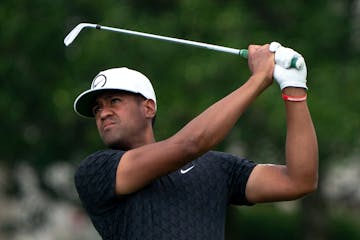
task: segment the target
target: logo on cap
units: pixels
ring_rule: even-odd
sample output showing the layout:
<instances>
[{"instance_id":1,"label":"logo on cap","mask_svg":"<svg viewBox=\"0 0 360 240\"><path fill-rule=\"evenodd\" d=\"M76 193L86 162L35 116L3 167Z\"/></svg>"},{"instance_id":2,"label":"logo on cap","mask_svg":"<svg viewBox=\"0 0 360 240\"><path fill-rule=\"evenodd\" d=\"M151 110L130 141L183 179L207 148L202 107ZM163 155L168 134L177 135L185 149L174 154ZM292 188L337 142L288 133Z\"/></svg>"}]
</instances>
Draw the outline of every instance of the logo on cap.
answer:
<instances>
[{"instance_id":1,"label":"logo on cap","mask_svg":"<svg viewBox=\"0 0 360 240\"><path fill-rule=\"evenodd\" d=\"M94 79L92 83L92 87L90 88L94 89L96 88L100 88L104 87L107 81L107 79L105 75L101 74L99 75L97 75Z\"/></svg>"}]
</instances>

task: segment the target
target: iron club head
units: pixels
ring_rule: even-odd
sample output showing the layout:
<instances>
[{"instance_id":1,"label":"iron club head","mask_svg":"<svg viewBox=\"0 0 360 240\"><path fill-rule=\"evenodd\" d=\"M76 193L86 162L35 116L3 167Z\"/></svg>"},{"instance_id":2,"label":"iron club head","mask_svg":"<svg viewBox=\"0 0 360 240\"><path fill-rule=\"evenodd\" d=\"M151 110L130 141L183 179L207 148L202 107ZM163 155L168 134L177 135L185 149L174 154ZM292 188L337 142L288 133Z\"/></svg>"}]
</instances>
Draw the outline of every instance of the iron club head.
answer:
<instances>
[{"instance_id":1,"label":"iron club head","mask_svg":"<svg viewBox=\"0 0 360 240\"><path fill-rule=\"evenodd\" d=\"M96 28L97 26L97 24L85 23L81 23L79 24L69 32L69 34L65 37L64 42L65 45L68 46L71 44L78 35L82 29L89 27L90 28Z\"/></svg>"}]
</instances>

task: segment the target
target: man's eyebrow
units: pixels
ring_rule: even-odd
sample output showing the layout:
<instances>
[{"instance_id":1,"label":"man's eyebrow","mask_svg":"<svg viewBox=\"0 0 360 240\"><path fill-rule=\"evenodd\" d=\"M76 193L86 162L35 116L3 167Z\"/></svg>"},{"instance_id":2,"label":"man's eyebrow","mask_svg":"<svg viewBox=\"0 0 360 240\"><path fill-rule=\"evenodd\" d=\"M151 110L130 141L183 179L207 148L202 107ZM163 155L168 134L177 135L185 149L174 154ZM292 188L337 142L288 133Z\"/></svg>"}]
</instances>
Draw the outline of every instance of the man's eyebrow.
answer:
<instances>
[{"instance_id":1,"label":"man's eyebrow","mask_svg":"<svg viewBox=\"0 0 360 240\"><path fill-rule=\"evenodd\" d=\"M115 96L119 97L123 96L123 94L119 92L108 92L110 93L105 93L98 96L94 99L93 104L94 105L100 104L99 103L99 99L103 99L107 100L110 99Z\"/></svg>"},{"instance_id":2,"label":"man's eyebrow","mask_svg":"<svg viewBox=\"0 0 360 240\"><path fill-rule=\"evenodd\" d=\"M95 98L95 102L98 102L100 98L101 99L108 99L112 97L114 95L110 93L104 93L106 94L102 94L98 96Z\"/></svg>"}]
</instances>

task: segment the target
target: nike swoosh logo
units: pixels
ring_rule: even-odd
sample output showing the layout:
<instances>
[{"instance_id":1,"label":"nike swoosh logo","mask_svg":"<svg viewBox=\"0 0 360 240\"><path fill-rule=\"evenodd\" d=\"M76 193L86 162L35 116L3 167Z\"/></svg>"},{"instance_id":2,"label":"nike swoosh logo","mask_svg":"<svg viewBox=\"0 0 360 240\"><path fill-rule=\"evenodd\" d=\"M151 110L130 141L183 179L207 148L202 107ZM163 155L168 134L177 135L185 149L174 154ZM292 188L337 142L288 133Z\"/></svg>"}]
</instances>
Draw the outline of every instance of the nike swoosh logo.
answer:
<instances>
[{"instance_id":1,"label":"nike swoosh logo","mask_svg":"<svg viewBox=\"0 0 360 240\"><path fill-rule=\"evenodd\" d=\"M196 166L194 165L186 169L182 169L180 170L181 174L185 174L191 170Z\"/></svg>"}]
</instances>

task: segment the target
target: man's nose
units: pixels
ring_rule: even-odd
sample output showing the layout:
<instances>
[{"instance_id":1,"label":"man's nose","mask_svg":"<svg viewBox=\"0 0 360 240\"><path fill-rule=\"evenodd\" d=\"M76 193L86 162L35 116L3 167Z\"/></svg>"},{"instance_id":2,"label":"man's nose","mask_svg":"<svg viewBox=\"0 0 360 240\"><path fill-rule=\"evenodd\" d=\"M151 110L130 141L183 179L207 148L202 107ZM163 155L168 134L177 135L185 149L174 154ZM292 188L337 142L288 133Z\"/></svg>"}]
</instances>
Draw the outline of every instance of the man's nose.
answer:
<instances>
[{"instance_id":1,"label":"man's nose","mask_svg":"<svg viewBox=\"0 0 360 240\"><path fill-rule=\"evenodd\" d=\"M103 107L100 111L100 118L103 119L107 118L107 117L112 115L113 113L113 112L112 108L107 106L103 106Z\"/></svg>"}]
</instances>

